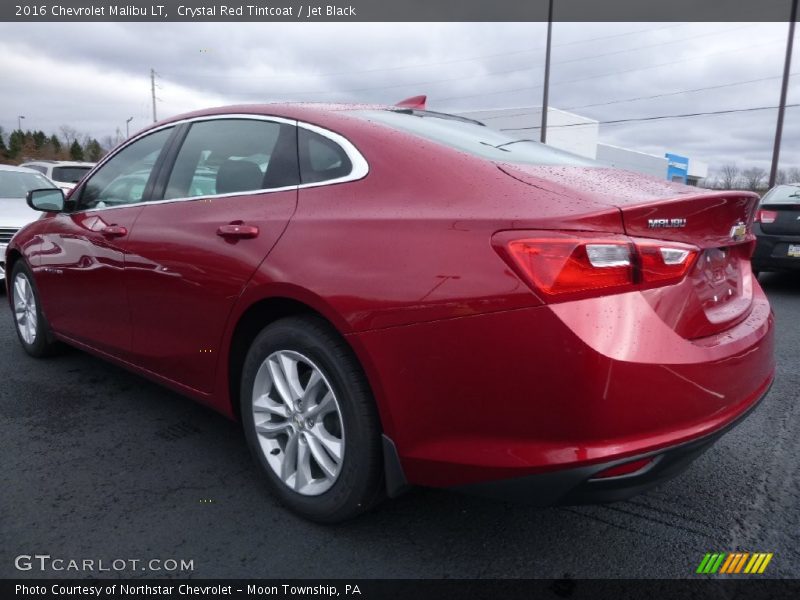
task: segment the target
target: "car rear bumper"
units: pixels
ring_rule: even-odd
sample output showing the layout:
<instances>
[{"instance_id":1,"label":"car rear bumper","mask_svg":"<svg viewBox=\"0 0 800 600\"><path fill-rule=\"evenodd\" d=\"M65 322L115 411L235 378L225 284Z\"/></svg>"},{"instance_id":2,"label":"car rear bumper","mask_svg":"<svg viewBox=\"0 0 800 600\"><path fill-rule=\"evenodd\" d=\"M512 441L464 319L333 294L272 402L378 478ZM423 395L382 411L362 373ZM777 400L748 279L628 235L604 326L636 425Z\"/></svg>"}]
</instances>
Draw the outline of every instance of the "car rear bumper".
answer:
<instances>
[{"instance_id":1,"label":"car rear bumper","mask_svg":"<svg viewBox=\"0 0 800 600\"><path fill-rule=\"evenodd\" d=\"M670 447L617 460L518 478L477 483L459 487L454 489L467 493L540 506L593 504L620 501L642 493L680 474L725 434L748 416L768 393L769 388L745 412L723 428L703 437ZM596 476L609 469L640 460L650 460L645 467L629 474L604 478Z\"/></svg>"},{"instance_id":2,"label":"car rear bumper","mask_svg":"<svg viewBox=\"0 0 800 600\"><path fill-rule=\"evenodd\" d=\"M757 271L786 270L793 270L800 269L800 258L786 256L789 245L800 245L800 235L772 235L763 233L758 223L754 223L753 228L757 238L756 248L751 260L753 269Z\"/></svg>"},{"instance_id":3,"label":"car rear bumper","mask_svg":"<svg viewBox=\"0 0 800 600\"><path fill-rule=\"evenodd\" d=\"M410 484L454 488L540 476L556 478L574 472L565 485L570 490L593 473L637 457L665 453L649 477L667 476L683 461L671 458L681 451L666 451L712 437L748 412L766 392L774 377L774 323L769 303L756 283L751 310L744 320L718 334L695 340L682 339L656 315L641 293L633 293L547 306L491 313L347 335L362 361L376 396L385 433L394 442L405 478ZM607 481L586 491L613 486Z\"/></svg>"}]
</instances>

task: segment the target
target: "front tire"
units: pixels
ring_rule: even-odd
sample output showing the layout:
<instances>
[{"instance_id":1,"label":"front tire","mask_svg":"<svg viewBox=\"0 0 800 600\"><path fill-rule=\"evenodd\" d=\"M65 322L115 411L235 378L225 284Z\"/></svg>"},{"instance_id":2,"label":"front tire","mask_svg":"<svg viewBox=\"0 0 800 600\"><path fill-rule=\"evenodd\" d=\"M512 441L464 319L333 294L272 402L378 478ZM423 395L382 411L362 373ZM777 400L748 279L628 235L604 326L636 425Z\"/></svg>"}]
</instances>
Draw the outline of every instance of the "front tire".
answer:
<instances>
[{"instance_id":1,"label":"front tire","mask_svg":"<svg viewBox=\"0 0 800 600\"><path fill-rule=\"evenodd\" d=\"M373 398L360 365L346 342L323 320L313 317L290 317L275 322L264 328L251 345L244 364L241 385L241 414L248 445L272 490L283 504L302 516L318 522L333 523L351 518L367 510L381 499L383 486L381 430Z\"/></svg>"},{"instance_id":2,"label":"front tire","mask_svg":"<svg viewBox=\"0 0 800 600\"><path fill-rule=\"evenodd\" d=\"M13 267L11 274L11 284L12 304L17 334L21 344L26 352L33 357L40 358L52 355L57 350L58 344L53 337L48 323L42 312L40 298L31 271L22 260L18 260Z\"/></svg>"}]
</instances>

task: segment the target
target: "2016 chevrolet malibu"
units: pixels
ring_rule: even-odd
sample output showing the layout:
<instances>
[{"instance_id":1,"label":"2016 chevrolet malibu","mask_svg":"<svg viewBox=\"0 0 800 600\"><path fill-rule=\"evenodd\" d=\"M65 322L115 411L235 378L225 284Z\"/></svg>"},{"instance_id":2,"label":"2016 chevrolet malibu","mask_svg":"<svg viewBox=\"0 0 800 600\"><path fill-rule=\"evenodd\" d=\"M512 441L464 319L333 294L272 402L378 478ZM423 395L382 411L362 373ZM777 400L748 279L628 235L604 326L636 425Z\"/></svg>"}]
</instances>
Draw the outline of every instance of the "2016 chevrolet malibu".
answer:
<instances>
[{"instance_id":1,"label":"2016 chevrolet malibu","mask_svg":"<svg viewBox=\"0 0 800 600\"><path fill-rule=\"evenodd\" d=\"M7 250L8 289L21 346L32 356L45 356L60 340L132 369L242 422L248 444L272 491L295 512L328 523L351 517L413 484L524 498L539 505L609 501L632 495L675 474L754 407L773 380L773 319L768 301L751 272L752 222L758 197L750 192L710 192L605 167L535 142L511 139L476 122L424 110L413 102L399 107L268 105L219 108L178 116L137 134L105 158L65 199L59 190L32 191L27 201L45 215L16 234Z\"/></svg>"}]
</instances>

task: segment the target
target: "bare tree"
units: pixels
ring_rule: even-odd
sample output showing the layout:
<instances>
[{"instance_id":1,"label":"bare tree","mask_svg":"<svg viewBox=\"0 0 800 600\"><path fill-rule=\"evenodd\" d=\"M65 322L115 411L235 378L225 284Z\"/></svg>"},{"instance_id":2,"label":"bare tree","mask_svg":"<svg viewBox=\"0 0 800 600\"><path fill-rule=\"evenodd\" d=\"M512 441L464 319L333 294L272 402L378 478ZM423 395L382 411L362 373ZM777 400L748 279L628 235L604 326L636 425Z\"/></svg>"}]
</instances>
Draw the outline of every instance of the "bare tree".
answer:
<instances>
[{"instance_id":1,"label":"bare tree","mask_svg":"<svg viewBox=\"0 0 800 600\"><path fill-rule=\"evenodd\" d=\"M791 167L787 172L787 183L800 183L800 168L796 167Z\"/></svg>"},{"instance_id":2,"label":"bare tree","mask_svg":"<svg viewBox=\"0 0 800 600\"><path fill-rule=\"evenodd\" d=\"M752 167L742 171L742 176L746 189L753 191L757 191L763 188L767 173L764 168L756 167Z\"/></svg>"},{"instance_id":3,"label":"bare tree","mask_svg":"<svg viewBox=\"0 0 800 600\"><path fill-rule=\"evenodd\" d=\"M61 135L64 142L63 147L68 148L78 139L79 133L75 128L68 125L62 125L59 129Z\"/></svg>"},{"instance_id":4,"label":"bare tree","mask_svg":"<svg viewBox=\"0 0 800 600\"><path fill-rule=\"evenodd\" d=\"M739 183L740 175L740 171L737 165L733 164L725 164L720 170L718 178L722 188L725 189L735 189Z\"/></svg>"},{"instance_id":5,"label":"bare tree","mask_svg":"<svg viewBox=\"0 0 800 600\"><path fill-rule=\"evenodd\" d=\"M116 143L114 137L110 135L106 135L101 139L100 144L105 153L107 152L115 147Z\"/></svg>"},{"instance_id":6,"label":"bare tree","mask_svg":"<svg viewBox=\"0 0 800 600\"><path fill-rule=\"evenodd\" d=\"M779 169L776 173L776 185L782 185L788 183L788 177L787 172L783 169Z\"/></svg>"}]
</instances>

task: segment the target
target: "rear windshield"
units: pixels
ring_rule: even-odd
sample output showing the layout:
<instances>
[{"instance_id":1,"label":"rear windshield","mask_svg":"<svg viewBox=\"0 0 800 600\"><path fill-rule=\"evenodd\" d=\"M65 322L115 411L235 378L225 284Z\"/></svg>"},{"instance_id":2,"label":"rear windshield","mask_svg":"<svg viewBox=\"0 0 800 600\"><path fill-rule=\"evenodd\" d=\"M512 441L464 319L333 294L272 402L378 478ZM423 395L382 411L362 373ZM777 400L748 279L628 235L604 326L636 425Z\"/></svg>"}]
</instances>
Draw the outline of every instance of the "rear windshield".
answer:
<instances>
[{"instance_id":1,"label":"rear windshield","mask_svg":"<svg viewBox=\"0 0 800 600\"><path fill-rule=\"evenodd\" d=\"M779 185L765 194L761 201L761 204L800 204L800 186L790 185Z\"/></svg>"},{"instance_id":2,"label":"rear windshield","mask_svg":"<svg viewBox=\"0 0 800 600\"><path fill-rule=\"evenodd\" d=\"M78 166L65 166L61 167L53 167L53 180L61 182L76 183L92 168L89 166L84 167Z\"/></svg>"},{"instance_id":3,"label":"rear windshield","mask_svg":"<svg viewBox=\"0 0 800 600\"><path fill-rule=\"evenodd\" d=\"M369 120L378 122L392 127L492 161L541 165L559 165L600 166L598 162L542 144L537 141L510 137L503 132L491 129L476 121L455 116L426 111L394 110L361 110L353 113ZM532 134L536 135L536 130L532 130Z\"/></svg>"},{"instance_id":4,"label":"rear windshield","mask_svg":"<svg viewBox=\"0 0 800 600\"><path fill-rule=\"evenodd\" d=\"M40 174L34 172L12 171L0 170L0 197L5 198L24 198L29 190L51 188L55 187L47 178Z\"/></svg>"}]
</instances>

